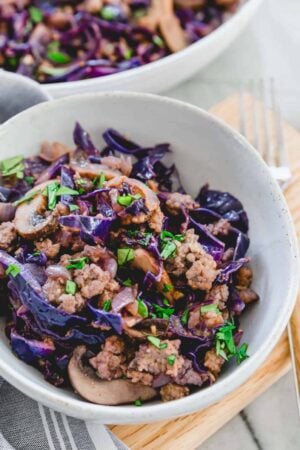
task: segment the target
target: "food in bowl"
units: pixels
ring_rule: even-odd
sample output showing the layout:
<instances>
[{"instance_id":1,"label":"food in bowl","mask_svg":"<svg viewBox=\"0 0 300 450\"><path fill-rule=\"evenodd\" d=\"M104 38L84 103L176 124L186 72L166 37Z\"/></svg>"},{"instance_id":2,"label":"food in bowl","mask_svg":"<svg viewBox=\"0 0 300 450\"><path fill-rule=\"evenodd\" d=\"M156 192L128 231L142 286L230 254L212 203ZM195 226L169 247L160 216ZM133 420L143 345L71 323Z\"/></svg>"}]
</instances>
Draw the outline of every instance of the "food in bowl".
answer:
<instances>
[{"instance_id":1,"label":"food in bowl","mask_svg":"<svg viewBox=\"0 0 300 450\"><path fill-rule=\"evenodd\" d=\"M19 73L43 83L73 81L109 75L150 63L182 49L206 36L223 23L227 16L234 13L241 2L237 0L89 0L70 1L60 0L54 2L26 0L3 0L0 5L0 68Z\"/></svg>"},{"instance_id":2,"label":"food in bowl","mask_svg":"<svg viewBox=\"0 0 300 450\"><path fill-rule=\"evenodd\" d=\"M138 407L144 401L160 396L163 402L183 397L197 388L215 383L227 359L235 358L238 364L247 358L247 343L240 344L243 333L239 326L239 317L246 305L258 300L258 295L251 289L252 273L246 253L249 246L247 215L240 201L229 193L211 190L208 185L203 186L195 200L185 192L174 164L168 166L162 159L171 153L170 144L164 143L145 148L112 129L104 131L105 147L100 151L87 132L77 123L73 133L75 150L57 142L42 144L39 155L31 158L13 157L1 162L0 242L1 298L8 319L6 330L13 352L22 360L40 370L48 381L57 386L72 386L77 393L90 402L113 405L135 402Z\"/></svg>"}]
</instances>

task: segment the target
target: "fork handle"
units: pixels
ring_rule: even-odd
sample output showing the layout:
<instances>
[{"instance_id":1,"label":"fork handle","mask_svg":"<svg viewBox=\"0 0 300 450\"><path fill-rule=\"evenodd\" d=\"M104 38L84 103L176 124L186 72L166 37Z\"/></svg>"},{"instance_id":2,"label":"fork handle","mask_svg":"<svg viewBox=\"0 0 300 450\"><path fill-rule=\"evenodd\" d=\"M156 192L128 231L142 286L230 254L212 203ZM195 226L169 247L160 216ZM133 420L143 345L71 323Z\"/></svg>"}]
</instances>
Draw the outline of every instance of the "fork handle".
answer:
<instances>
[{"instance_id":1,"label":"fork handle","mask_svg":"<svg viewBox=\"0 0 300 450\"><path fill-rule=\"evenodd\" d=\"M295 381L297 392L297 401L300 414L300 302L298 298L288 326L288 331L290 346L291 355L293 366Z\"/></svg>"}]
</instances>

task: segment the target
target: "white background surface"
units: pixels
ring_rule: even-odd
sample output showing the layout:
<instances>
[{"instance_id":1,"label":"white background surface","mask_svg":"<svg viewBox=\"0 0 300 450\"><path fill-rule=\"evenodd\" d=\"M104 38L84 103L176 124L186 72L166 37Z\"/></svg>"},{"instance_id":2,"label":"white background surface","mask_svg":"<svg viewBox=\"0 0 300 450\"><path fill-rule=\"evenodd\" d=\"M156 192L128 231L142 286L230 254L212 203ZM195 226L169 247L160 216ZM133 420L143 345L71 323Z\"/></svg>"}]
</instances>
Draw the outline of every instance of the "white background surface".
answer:
<instances>
[{"instance_id":1,"label":"white background surface","mask_svg":"<svg viewBox=\"0 0 300 450\"><path fill-rule=\"evenodd\" d=\"M254 80L274 78L276 83L279 98L284 117L300 130L300 0L264 0L257 16L234 44L214 62L191 80L166 93L167 95L190 102L207 109L237 89L239 85ZM243 414L237 416L218 432L201 446L201 450L300 450L300 422L297 413L293 387L293 381L291 373L276 384L257 400L247 407Z\"/></svg>"}]
</instances>

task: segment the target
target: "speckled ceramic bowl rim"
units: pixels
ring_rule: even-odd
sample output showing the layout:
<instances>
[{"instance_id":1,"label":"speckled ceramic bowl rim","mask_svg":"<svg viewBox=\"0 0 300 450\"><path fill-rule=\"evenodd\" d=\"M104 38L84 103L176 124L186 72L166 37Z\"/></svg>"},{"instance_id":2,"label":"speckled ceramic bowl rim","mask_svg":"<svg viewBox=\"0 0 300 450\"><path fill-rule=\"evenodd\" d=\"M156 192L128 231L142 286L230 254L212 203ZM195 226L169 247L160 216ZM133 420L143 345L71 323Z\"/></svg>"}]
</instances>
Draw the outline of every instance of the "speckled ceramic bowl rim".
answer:
<instances>
[{"instance_id":1,"label":"speckled ceramic bowl rim","mask_svg":"<svg viewBox=\"0 0 300 450\"><path fill-rule=\"evenodd\" d=\"M33 107L17 115L0 127L0 143L2 134L12 133L18 125L18 121L25 116L31 116L33 112L41 114L50 113L58 108L73 108L79 105L81 101L92 101L110 98L128 101L134 100L165 105L171 108L181 109L183 115L186 110L205 119L214 126L222 129L223 133L250 155L253 161L259 168L257 172L266 178L274 196L274 201L284 218L287 235L285 244L291 248L291 270L288 290L280 313L274 322L273 328L259 349L247 360L230 374L213 385L181 399L170 402L145 405L141 408L133 406L105 406L92 404L76 398L63 399L59 389L54 392L50 392L47 387L38 385L24 376L21 372L17 372L6 365L5 361L0 360L0 374L14 386L24 393L54 409L75 417L107 423L140 423L165 419L194 412L218 401L237 388L249 378L263 362L274 347L285 328L292 312L298 291L299 265L297 240L292 220L286 202L278 185L272 177L268 168L251 145L240 135L224 123L207 112L195 106L176 100L151 94L130 93L122 92L113 92L109 93L83 94L44 103Z\"/></svg>"}]
</instances>

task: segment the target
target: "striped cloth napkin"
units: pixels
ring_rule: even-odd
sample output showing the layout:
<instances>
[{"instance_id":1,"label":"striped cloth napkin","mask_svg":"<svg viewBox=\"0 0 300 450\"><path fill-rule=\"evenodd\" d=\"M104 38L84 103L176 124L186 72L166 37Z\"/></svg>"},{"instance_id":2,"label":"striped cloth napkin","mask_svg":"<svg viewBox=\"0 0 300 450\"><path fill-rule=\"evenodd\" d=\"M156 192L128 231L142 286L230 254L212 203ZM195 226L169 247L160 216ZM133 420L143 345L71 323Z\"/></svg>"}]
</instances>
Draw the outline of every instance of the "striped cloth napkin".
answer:
<instances>
[{"instance_id":1,"label":"striped cloth napkin","mask_svg":"<svg viewBox=\"0 0 300 450\"><path fill-rule=\"evenodd\" d=\"M120 441L104 426L100 424L89 422L85 422L56 412L29 398L17 390L0 378L0 450L37 450L130 450Z\"/></svg>"}]
</instances>

